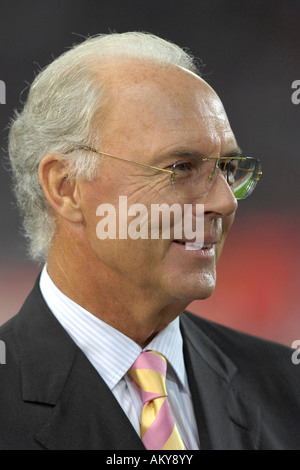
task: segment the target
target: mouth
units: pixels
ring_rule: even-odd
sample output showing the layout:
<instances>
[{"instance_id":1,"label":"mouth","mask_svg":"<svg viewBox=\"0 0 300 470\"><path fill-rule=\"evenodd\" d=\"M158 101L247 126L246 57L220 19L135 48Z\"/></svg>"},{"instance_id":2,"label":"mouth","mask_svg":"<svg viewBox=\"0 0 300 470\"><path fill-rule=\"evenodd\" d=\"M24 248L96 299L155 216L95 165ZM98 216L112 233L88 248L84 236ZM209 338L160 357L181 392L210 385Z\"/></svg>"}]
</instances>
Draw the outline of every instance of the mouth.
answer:
<instances>
[{"instance_id":1,"label":"mouth","mask_svg":"<svg viewBox=\"0 0 300 470\"><path fill-rule=\"evenodd\" d=\"M205 241L205 243L201 243L201 244L196 242L184 240L174 240L171 242L179 248L177 249L185 250L190 252L208 256L213 256L215 253L215 246L217 242L218 241Z\"/></svg>"},{"instance_id":2,"label":"mouth","mask_svg":"<svg viewBox=\"0 0 300 470\"><path fill-rule=\"evenodd\" d=\"M194 242L190 242L178 240L173 240L174 243L177 243L186 247L186 249L195 249L195 250L199 249L203 249L203 250L212 248L213 244L214 243L201 243L201 244Z\"/></svg>"}]
</instances>

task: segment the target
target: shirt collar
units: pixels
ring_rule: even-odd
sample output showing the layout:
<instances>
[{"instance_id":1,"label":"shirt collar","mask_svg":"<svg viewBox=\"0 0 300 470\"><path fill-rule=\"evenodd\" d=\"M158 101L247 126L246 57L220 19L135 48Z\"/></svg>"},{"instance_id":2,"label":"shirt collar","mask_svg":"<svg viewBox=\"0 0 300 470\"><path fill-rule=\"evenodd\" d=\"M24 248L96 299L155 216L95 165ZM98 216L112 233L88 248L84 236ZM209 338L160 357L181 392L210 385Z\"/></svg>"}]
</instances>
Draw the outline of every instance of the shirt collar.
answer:
<instances>
[{"instance_id":1,"label":"shirt collar","mask_svg":"<svg viewBox=\"0 0 300 470\"><path fill-rule=\"evenodd\" d=\"M159 332L147 346L143 350L153 350L158 352L165 356L169 364L170 364L180 380L182 386L187 389L188 387L187 382L187 378L185 370L183 354L183 342L181 332L180 330L179 317L178 317L170 323L166 328Z\"/></svg>"},{"instance_id":2,"label":"shirt collar","mask_svg":"<svg viewBox=\"0 0 300 470\"><path fill-rule=\"evenodd\" d=\"M140 346L132 340L94 315L89 312L69 298L57 288L48 274L45 265L42 271L40 281L40 288L43 296L48 306L57 319L94 366L112 391L113 389L127 372L142 350ZM188 389L182 349L183 343L179 323L178 317L156 335L144 350L154 350L164 355L179 379L183 388Z\"/></svg>"}]
</instances>

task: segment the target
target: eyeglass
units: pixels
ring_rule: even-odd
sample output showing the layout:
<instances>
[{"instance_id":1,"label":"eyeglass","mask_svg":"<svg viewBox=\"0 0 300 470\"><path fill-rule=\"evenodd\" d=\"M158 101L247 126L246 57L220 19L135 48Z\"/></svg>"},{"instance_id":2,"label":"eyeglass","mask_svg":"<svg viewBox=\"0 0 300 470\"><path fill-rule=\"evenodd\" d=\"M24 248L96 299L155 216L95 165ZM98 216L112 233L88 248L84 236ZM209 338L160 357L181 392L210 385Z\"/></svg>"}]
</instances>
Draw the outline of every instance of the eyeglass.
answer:
<instances>
[{"instance_id":1,"label":"eyeglass","mask_svg":"<svg viewBox=\"0 0 300 470\"><path fill-rule=\"evenodd\" d=\"M236 199L241 200L249 196L255 188L262 175L261 166L259 159L250 157L214 157L200 158L202 157L190 158L185 161L178 161L172 165L172 170L165 169L110 154L88 146L78 146L73 148L66 152L66 155L76 150L84 150L91 151L98 154L124 161L137 165L170 174L170 179L171 185L174 191L179 198L192 200L202 198L209 192L219 173L223 174Z\"/></svg>"}]
</instances>

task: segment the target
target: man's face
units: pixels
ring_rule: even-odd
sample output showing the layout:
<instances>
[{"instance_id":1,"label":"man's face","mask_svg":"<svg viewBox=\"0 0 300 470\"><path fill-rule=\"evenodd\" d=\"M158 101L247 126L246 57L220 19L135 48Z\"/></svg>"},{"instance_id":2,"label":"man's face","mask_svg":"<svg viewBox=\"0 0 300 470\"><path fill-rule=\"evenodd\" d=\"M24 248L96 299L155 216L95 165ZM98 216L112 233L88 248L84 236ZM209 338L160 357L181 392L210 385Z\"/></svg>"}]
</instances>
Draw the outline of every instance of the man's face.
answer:
<instances>
[{"instance_id":1,"label":"man's face","mask_svg":"<svg viewBox=\"0 0 300 470\"><path fill-rule=\"evenodd\" d=\"M82 183L81 194L85 220L85 234L92 272L94 277L104 270L117 287L126 286L130 295L142 293L146 298L150 296L168 304L176 300L187 301L206 298L214 291L216 277L216 264L221 252L226 235L233 221L237 203L224 177L220 174L207 195L203 198L193 201L193 206L204 203L204 241L209 247L202 250L187 250L184 244L174 240L171 229L171 239L114 239L100 240L96 234L96 227L101 218L95 214L99 204L109 203L115 207L118 221L119 217L119 196L126 196L128 207L138 203L145 204L150 215L152 204L179 204L183 207L185 201L178 198L172 189L169 174L135 165L108 157L101 157L101 176L91 183ZM222 105L218 97L202 79L180 68L165 70L161 67L143 63L137 64L116 65L114 76L109 84L111 96L110 110L104 124L104 134L102 126L101 150L114 155L162 168L171 169L173 164L189 153L206 157L221 157L236 151L237 145ZM128 217L129 224L134 218Z\"/></svg>"}]
</instances>

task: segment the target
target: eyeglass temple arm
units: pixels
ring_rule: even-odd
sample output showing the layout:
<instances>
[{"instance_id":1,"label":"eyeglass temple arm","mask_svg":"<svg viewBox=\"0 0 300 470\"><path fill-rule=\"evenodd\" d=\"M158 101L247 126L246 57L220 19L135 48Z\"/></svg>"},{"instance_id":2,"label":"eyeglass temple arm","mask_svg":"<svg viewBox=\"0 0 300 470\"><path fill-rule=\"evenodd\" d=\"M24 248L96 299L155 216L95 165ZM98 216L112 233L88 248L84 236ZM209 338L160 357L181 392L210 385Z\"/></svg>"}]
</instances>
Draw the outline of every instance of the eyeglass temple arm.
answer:
<instances>
[{"instance_id":1,"label":"eyeglass temple arm","mask_svg":"<svg viewBox=\"0 0 300 470\"><path fill-rule=\"evenodd\" d=\"M128 159L103 152L88 146L82 146L78 147L74 147L65 153L68 154L75 150L86 150L91 151L100 155L104 155L109 157L128 162L134 164L153 169L165 172L174 175L174 171L169 170L160 168L155 166L148 165L141 162L136 162Z\"/></svg>"}]
</instances>

